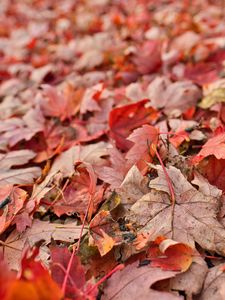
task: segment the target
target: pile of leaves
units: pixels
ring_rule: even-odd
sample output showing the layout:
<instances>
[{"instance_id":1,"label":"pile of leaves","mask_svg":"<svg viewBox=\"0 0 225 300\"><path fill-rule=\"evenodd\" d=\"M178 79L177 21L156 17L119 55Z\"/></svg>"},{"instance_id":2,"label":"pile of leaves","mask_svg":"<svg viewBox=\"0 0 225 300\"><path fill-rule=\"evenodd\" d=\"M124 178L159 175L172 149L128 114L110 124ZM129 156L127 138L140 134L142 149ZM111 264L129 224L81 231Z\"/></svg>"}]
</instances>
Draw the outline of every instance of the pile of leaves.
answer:
<instances>
[{"instance_id":1,"label":"pile of leaves","mask_svg":"<svg viewBox=\"0 0 225 300\"><path fill-rule=\"evenodd\" d=\"M0 11L0 233L0 298L4 300L21 299L25 300L90 299L167 299L225 299L225 72L224 1L106 0L1 0Z\"/></svg>"}]
</instances>

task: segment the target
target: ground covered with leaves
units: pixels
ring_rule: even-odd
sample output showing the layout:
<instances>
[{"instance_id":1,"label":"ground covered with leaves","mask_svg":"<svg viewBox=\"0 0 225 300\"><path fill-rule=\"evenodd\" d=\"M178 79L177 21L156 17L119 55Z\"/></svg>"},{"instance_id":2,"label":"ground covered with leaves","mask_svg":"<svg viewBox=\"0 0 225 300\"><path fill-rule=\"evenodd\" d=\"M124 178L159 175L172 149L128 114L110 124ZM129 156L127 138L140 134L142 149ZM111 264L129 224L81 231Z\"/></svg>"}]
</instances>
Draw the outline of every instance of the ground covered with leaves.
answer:
<instances>
[{"instance_id":1,"label":"ground covered with leaves","mask_svg":"<svg viewBox=\"0 0 225 300\"><path fill-rule=\"evenodd\" d=\"M169 300L182 299L225 300L225 47L225 12L224 1L82 0L1 0L0 9L0 243L0 300L22 299L26 300L95 299L110 300L162 299Z\"/></svg>"}]
</instances>

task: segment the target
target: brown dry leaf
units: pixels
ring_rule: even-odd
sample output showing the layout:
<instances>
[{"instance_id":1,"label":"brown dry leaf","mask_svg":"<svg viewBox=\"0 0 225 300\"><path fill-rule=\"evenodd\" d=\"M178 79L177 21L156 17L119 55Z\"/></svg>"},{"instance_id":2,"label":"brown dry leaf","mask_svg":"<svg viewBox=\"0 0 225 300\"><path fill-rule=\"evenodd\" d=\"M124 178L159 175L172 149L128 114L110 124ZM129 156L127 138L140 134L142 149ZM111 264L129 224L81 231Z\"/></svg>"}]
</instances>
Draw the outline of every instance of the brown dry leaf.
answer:
<instances>
[{"instance_id":1,"label":"brown dry leaf","mask_svg":"<svg viewBox=\"0 0 225 300\"><path fill-rule=\"evenodd\" d=\"M16 151L12 151L5 154L0 154L0 169L3 170L3 169L5 170L9 169L13 166L26 164L28 161L36 156L36 153L30 150L18 150Z\"/></svg>"},{"instance_id":2,"label":"brown dry leaf","mask_svg":"<svg viewBox=\"0 0 225 300\"><path fill-rule=\"evenodd\" d=\"M28 184L33 183L33 179L35 179L41 175L41 169L38 167L31 167L29 168L18 169L14 169L4 170L0 171L0 186L4 186L10 184Z\"/></svg>"},{"instance_id":3,"label":"brown dry leaf","mask_svg":"<svg viewBox=\"0 0 225 300\"><path fill-rule=\"evenodd\" d=\"M138 168L135 165L131 167L119 188L117 189L117 193L118 193L121 199L121 203L123 206L123 210L127 210L138 200L147 193L151 190L147 186L148 182L147 178L142 175Z\"/></svg>"},{"instance_id":4,"label":"brown dry leaf","mask_svg":"<svg viewBox=\"0 0 225 300\"><path fill-rule=\"evenodd\" d=\"M46 221L34 220L31 228L28 228L24 233L20 234L15 230L11 233L2 246L2 250L4 254L4 258L8 264L11 269L18 270L22 251L26 242L28 242L31 247L35 245L38 241L43 241L42 245L40 248L40 252L39 256L46 265L49 257L49 251L46 245L50 243L51 239L63 242L68 242L70 243L79 238L81 229L81 226L76 225L76 222L65 224L50 223ZM87 230L85 227L82 234L86 234Z\"/></svg>"},{"instance_id":5,"label":"brown dry leaf","mask_svg":"<svg viewBox=\"0 0 225 300\"><path fill-rule=\"evenodd\" d=\"M152 240L161 235L189 245L194 249L196 241L202 247L210 251L214 251L225 256L225 228L217 221L217 216L220 206L220 199L215 197L205 195L197 190L191 185L177 168L170 166L167 170L174 189L175 197L175 203L173 206L169 195L169 190L165 175L161 166L157 166L158 173L158 177L150 182L151 192L145 195L131 207L131 215L130 219L134 221L141 230L145 232L151 232L151 236Z\"/></svg>"},{"instance_id":6,"label":"brown dry leaf","mask_svg":"<svg viewBox=\"0 0 225 300\"><path fill-rule=\"evenodd\" d=\"M171 287L173 290L185 292L187 299L192 299L193 295L198 295L200 292L202 288L208 269L207 265L203 258L195 256L194 258L193 256L193 262L189 269L185 272L177 275L176 277L171 279Z\"/></svg>"},{"instance_id":7,"label":"brown dry leaf","mask_svg":"<svg viewBox=\"0 0 225 300\"><path fill-rule=\"evenodd\" d=\"M207 300L211 299L216 300L224 300L225 298L225 287L224 289L225 283L225 271L224 273L225 268L225 264L223 263L210 269L207 275L205 280L203 289L201 294L199 298L197 299L202 300Z\"/></svg>"},{"instance_id":8,"label":"brown dry leaf","mask_svg":"<svg viewBox=\"0 0 225 300\"><path fill-rule=\"evenodd\" d=\"M90 229L90 233L89 244L95 245L98 249L100 253L101 256L103 256L109 252L113 247L115 245L120 242L122 241L121 237L122 235L119 230L119 225L113 220L111 215L109 211L102 210L94 217L90 223L89 227Z\"/></svg>"},{"instance_id":9,"label":"brown dry leaf","mask_svg":"<svg viewBox=\"0 0 225 300\"><path fill-rule=\"evenodd\" d=\"M199 88L194 84L190 81L186 80L187 81L179 81L172 83L168 78L164 76L165 77L156 77L150 84L147 91L148 95L151 100L151 103L154 108L160 108L164 107L164 113L171 115L175 110L178 115L190 107L195 106L198 100L201 96L201 92Z\"/></svg>"},{"instance_id":10,"label":"brown dry leaf","mask_svg":"<svg viewBox=\"0 0 225 300\"><path fill-rule=\"evenodd\" d=\"M138 267L137 262L127 266L122 270L115 273L107 282L102 299L103 300L134 300L138 299L145 300L153 299L168 300L173 300L184 299L171 293L162 291L158 291L151 288L153 284L161 280L169 279L173 277L178 273L170 271L164 271L160 269L156 268L152 268L148 266Z\"/></svg>"}]
</instances>

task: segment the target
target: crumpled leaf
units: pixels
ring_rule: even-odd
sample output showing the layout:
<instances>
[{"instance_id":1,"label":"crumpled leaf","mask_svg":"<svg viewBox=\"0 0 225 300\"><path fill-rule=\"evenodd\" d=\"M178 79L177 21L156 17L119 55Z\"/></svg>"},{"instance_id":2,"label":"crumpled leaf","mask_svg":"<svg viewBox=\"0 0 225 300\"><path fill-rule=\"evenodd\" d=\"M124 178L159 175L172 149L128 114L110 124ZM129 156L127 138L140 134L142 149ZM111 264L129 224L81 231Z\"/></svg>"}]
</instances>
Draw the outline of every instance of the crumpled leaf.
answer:
<instances>
[{"instance_id":1,"label":"crumpled leaf","mask_svg":"<svg viewBox=\"0 0 225 300\"><path fill-rule=\"evenodd\" d=\"M84 217L86 212L90 198L91 196L91 205L90 205L87 219L90 220L91 216L96 210L99 204L103 200L104 187L101 185L96 186L97 178L95 174L92 166L88 164L78 164L76 168L76 175L74 175L72 180L70 184L66 188L59 200L54 204L53 209L57 216L61 216L63 214L69 214L77 213Z\"/></svg>"},{"instance_id":2,"label":"crumpled leaf","mask_svg":"<svg viewBox=\"0 0 225 300\"><path fill-rule=\"evenodd\" d=\"M119 229L118 223L113 220L111 215L109 211L102 210L92 219L89 226L91 239L89 240L91 244L97 246L101 256L103 256L109 252L113 247L113 246L122 241L121 236Z\"/></svg>"},{"instance_id":3,"label":"crumpled leaf","mask_svg":"<svg viewBox=\"0 0 225 300\"><path fill-rule=\"evenodd\" d=\"M220 202L219 198L205 195L195 189L185 178L177 168L170 166L167 170L173 186L175 195L175 201L174 206L171 202L167 181L161 166L157 166L158 177L150 182L151 192L145 195L131 207L131 218L141 230L151 232L151 238L153 239L160 235L164 236L189 245L193 248L195 241L205 249L216 252L225 256L225 243L223 242L225 235L225 229L217 219L217 214L220 206Z\"/></svg>"},{"instance_id":4,"label":"crumpled leaf","mask_svg":"<svg viewBox=\"0 0 225 300\"><path fill-rule=\"evenodd\" d=\"M179 271L184 272L188 270L192 263L194 254L196 254L192 248L185 244L177 242L173 240L162 237L158 237L150 246L147 252L147 257L150 259L152 267L159 267L164 270Z\"/></svg>"},{"instance_id":5,"label":"crumpled leaf","mask_svg":"<svg viewBox=\"0 0 225 300\"><path fill-rule=\"evenodd\" d=\"M105 300L113 299L116 300L124 300L129 298L131 300L141 299L145 300L150 299L175 300L181 299L183 298L171 293L164 291L158 291L151 288L153 284L161 280L169 279L174 277L178 273L171 271L164 271L160 269L147 266L138 267L137 261L134 263L127 266L122 270L115 273L107 282L102 299Z\"/></svg>"}]
</instances>

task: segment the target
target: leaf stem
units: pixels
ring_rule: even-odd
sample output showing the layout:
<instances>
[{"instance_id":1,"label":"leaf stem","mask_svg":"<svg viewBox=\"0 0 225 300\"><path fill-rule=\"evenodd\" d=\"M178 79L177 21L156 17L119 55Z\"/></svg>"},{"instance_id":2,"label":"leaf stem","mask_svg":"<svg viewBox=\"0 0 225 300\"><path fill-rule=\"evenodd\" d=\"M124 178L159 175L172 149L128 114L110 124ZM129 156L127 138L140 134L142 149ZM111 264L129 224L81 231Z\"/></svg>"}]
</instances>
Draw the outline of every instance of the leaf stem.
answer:
<instances>
[{"instance_id":1,"label":"leaf stem","mask_svg":"<svg viewBox=\"0 0 225 300\"><path fill-rule=\"evenodd\" d=\"M163 162L158 151L156 147L154 147L155 152L158 159L161 165L166 178L166 179L170 193L171 199L171 201L174 205L175 201L175 194L172 182L165 167Z\"/></svg>"},{"instance_id":2,"label":"leaf stem","mask_svg":"<svg viewBox=\"0 0 225 300\"><path fill-rule=\"evenodd\" d=\"M62 290L63 294L65 294L67 281L68 281L69 274L71 269L74 257L74 256L79 250L82 236L85 224L85 221L87 217L88 213L92 200L92 194L90 194L89 199L88 205L86 210L82 225L78 242L77 247L74 244L73 246L73 250L68 264L67 267L64 279L61 290Z\"/></svg>"}]
</instances>

